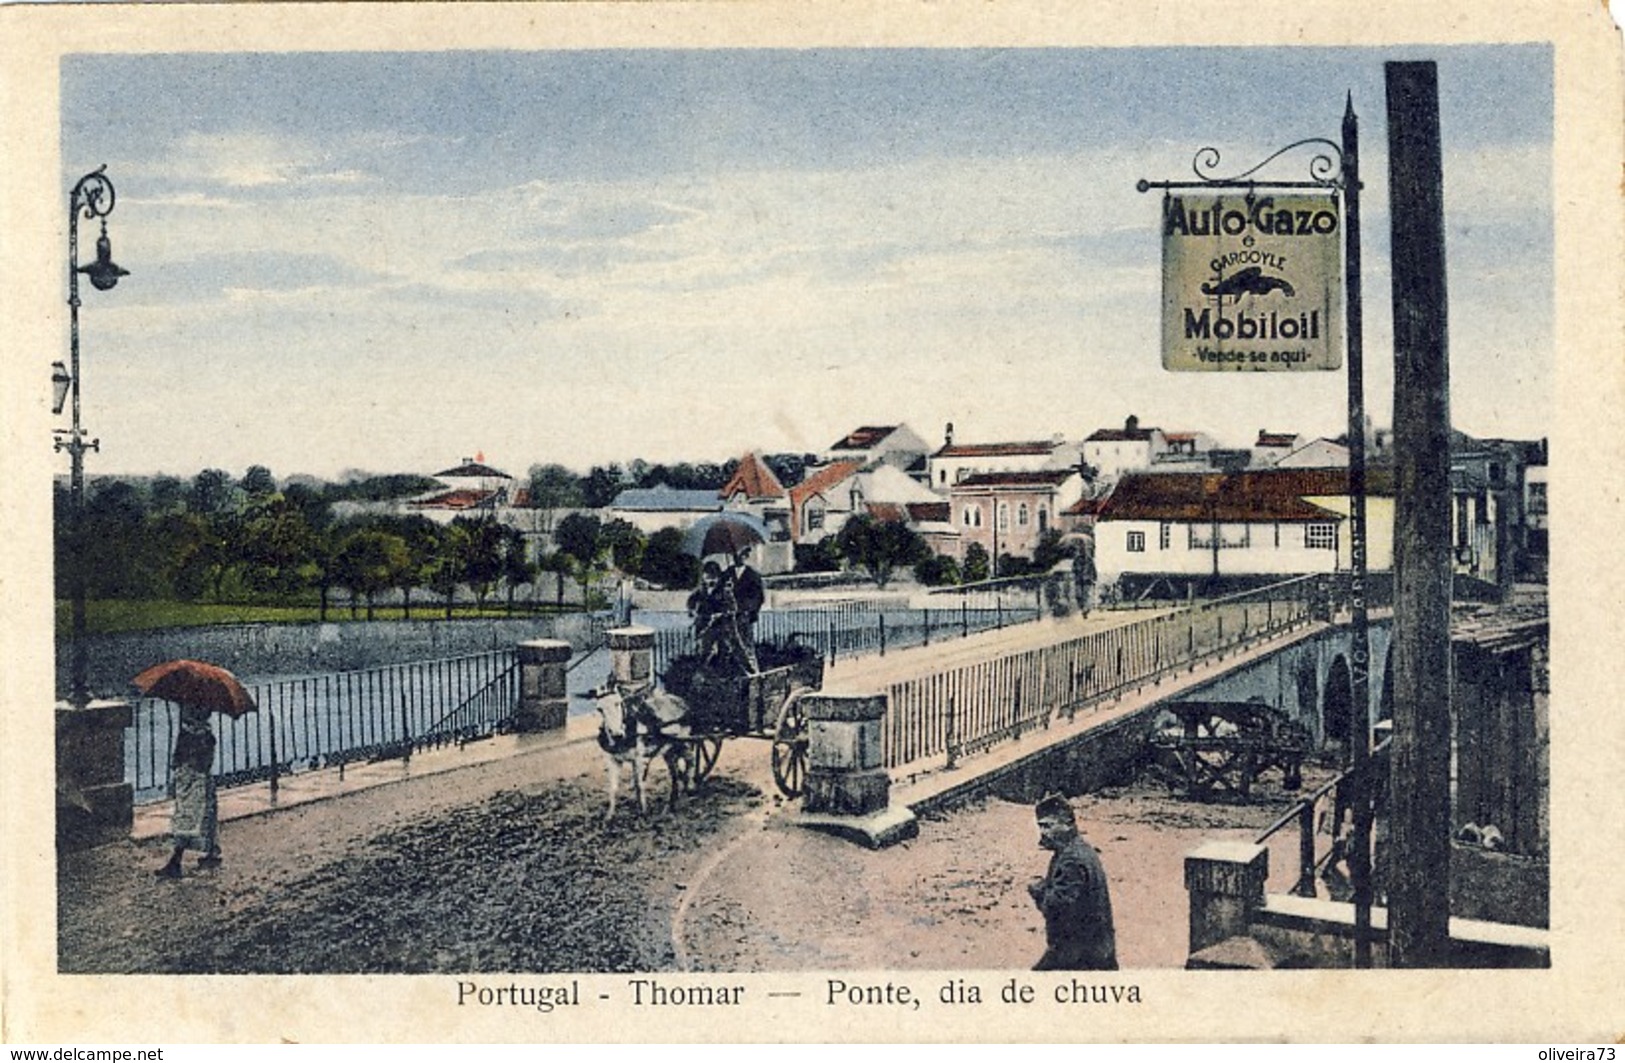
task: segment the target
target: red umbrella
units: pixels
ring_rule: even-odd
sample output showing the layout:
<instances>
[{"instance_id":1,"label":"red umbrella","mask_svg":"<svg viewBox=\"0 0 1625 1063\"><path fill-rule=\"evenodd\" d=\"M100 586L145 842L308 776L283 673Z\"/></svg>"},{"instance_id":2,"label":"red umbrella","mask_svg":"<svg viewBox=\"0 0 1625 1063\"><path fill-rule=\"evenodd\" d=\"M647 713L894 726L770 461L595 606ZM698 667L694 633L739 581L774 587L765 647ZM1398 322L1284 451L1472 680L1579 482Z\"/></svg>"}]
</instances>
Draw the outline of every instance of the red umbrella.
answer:
<instances>
[{"instance_id":1,"label":"red umbrella","mask_svg":"<svg viewBox=\"0 0 1625 1063\"><path fill-rule=\"evenodd\" d=\"M258 709L253 698L231 672L219 666L193 660L181 659L159 664L145 670L134 678L133 683L143 695L165 699L179 704L221 713L236 718Z\"/></svg>"}]
</instances>

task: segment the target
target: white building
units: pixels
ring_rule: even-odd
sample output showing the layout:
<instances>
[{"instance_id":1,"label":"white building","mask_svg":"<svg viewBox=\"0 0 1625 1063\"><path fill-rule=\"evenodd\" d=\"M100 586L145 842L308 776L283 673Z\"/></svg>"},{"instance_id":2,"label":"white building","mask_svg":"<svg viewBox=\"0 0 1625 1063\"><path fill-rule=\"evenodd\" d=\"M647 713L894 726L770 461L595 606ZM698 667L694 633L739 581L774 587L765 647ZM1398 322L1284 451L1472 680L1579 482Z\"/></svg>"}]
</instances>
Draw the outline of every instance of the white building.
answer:
<instances>
[{"instance_id":1,"label":"white building","mask_svg":"<svg viewBox=\"0 0 1625 1063\"><path fill-rule=\"evenodd\" d=\"M1233 473L1127 474L1101 506L1095 520L1096 564L1104 581L1126 575L1183 577L1298 575L1348 570L1350 554L1347 526L1350 509L1345 470L1265 470ZM1367 569L1374 572L1392 568L1392 477L1373 470L1367 480Z\"/></svg>"},{"instance_id":2,"label":"white building","mask_svg":"<svg viewBox=\"0 0 1625 1063\"><path fill-rule=\"evenodd\" d=\"M968 444L955 442L951 423L946 428L944 445L927 459L929 487L940 496L948 494L956 484L970 476L998 473L1036 472L1076 468L1082 459L1080 445L1068 443L1057 437L1048 440Z\"/></svg>"},{"instance_id":3,"label":"white building","mask_svg":"<svg viewBox=\"0 0 1625 1063\"><path fill-rule=\"evenodd\" d=\"M1168 440L1160 428L1141 428L1137 416L1129 415L1122 428L1100 429L1090 434L1082 444L1082 460L1094 469L1098 478L1105 481L1115 481L1127 472L1145 470L1170 450ZM1191 444L1193 455L1195 443L1194 437Z\"/></svg>"}]
</instances>

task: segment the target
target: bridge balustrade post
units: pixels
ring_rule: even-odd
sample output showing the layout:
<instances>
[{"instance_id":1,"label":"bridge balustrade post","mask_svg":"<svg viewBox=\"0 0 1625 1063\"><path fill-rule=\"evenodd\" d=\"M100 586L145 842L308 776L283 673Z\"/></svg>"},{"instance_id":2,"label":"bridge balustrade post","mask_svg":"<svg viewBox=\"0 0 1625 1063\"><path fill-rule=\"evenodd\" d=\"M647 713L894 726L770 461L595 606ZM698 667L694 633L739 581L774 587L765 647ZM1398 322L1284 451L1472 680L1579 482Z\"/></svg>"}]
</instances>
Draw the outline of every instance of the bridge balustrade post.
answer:
<instances>
[{"instance_id":1,"label":"bridge balustrade post","mask_svg":"<svg viewBox=\"0 0 1625 1063\"><path fill-rule=\"evenodd\" d=\"M93 700L81 709L59 703L55 715L56 799L57 846L63 851L79 851L129 836L133 823L133 786L125 780L125 734L133 719L133 706L125 700Z\"/></svg>"},{"instance_id":2,"label":"bridge balustrade post","mask_svg":"<svg viewBox=\"0 0 1625 1063\"><path fill-rule=\"evenodd\" d=\"M651 628L636 625L606 630L606 637L611 654L611 675L616 682L628 685L639 685L654 682L653 653L655 633Z\"/></svg>"},{"instance_id":3,"label":"bridge balustrade post","mask_svg":"<svg viewBox=\"0 0 1625 1063\"><path fill-rule=\"evenodd\" d=\"M1315 835L1315 806L1313 801L1305 801L1299 811L1299 855L1300 871L1298 880L1292 891L1295 896L1311 898L1317 896L1314 841Z\"/></svg>"},{"instance_id":4,"label":"bridge balustrade post","mask_svg":"<svg viewBox=\"0 0 1625 1063\"><path fill-rule=\"evenodd\" d=\"M801 821L803 825L831 831L878 848L915 836L919 827L912 813L906 808L891 809L889 802L890 776L884 765L883 727L888 707L887 695L808 695L800 702L808 721L808 763Z\"/></svg>"},{"instance_id":5,"label":"bridge balustrade post","mask_svg":"<svg viewBox=\"0 0 1625 1063\"><path fill-rule=\"evenodd\" d=\"M559 640L543 639L519 643L516 649L520 673L520 699L514 718L514 730L521 732L537 732L562 728L566 721L568 706L566 671L571 652L570 644ZM651 636L649 652L652 658L653 641Z\"/></svg>"},{"instance_id":6,"label":"bridge balustrade post","mask_svg":"<svg viewBox=\"0 0 1625 1063\"><path fill-rule=\"evenodd\" d=\"M1189 895L1189 953L1194 954L1229 938L1247 934L1253 912L1264 905L1269 852L1266 846L1242 841L1223 840L1204 843L1185 857L1184 879Z\"/></svg>"}]
</instances>

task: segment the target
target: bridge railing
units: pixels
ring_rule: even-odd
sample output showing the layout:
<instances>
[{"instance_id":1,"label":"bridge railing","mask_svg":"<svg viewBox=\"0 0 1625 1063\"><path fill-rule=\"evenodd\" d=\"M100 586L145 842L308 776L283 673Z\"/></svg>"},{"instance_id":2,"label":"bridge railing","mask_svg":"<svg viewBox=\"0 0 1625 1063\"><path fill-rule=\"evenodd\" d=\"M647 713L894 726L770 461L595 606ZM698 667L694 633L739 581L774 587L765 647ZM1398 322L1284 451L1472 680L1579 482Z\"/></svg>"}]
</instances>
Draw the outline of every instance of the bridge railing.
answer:
<instances>
[{"instance_id":1,"label":"bridge railing","mask_svg":"<svg viewBox=\"0 0 1625 1063\"><path fill-rule=\"evenodd\" d=\"M1353 894L1347 873L1337 866L1348 862L1349 835L1344 829L1345 820L1352 815L1353 796L1349 792L1360 780L1352 768L1338 775L1298 801L1255 838L1255 844L1262 845L1289 825L1298 827L1298 876L1290 892L1297 896L1311 898L1318 896L1320 880L1326 880L1328 895L1334 900L1347 900ZM1374 747L1368 763L1369 779L1379 780L1387 776L1390 741L1385 738ZM1329 840L1323 850L1317 845L1317 837L1323 835Z\"/></svg>"},{"instance_id":2,"label":"bridge railing","mask_svg":"<svg viewBox=\"0 0 1625 1063\"><path fill-rule=\"evenodd\" d=\"M761 613L754 632L757 640L783 643L792 640L814 648L828 661L874 654L883 655L889 650L932 643L1035 620L1042 614L1037 606L1007 604L992 596L983 601L966 598L940 607L916 609L866 601L838 602L814 607L769 610ZM698 651L690 627L656 629L654 651L656 672L663 674L673 658Z\"/></svg>"},{"instance_id":3,"label":"bridge railing","mask_svg":"<svg viewBox=\"0 0 1625 1063\"><path fill-rule=\"evenodd\" d=\"M888 687L889 709L883 736L885 765L891 769L943 757L950 767L960 758L1049 725L1058 713L1069 719L1079 710L1144 684L1238 650L1251 643L1287 631L1330 613L1328 584L1311 575L1194 605L1038 649L1018 652L896 683Z\"/></svg>"},{"instance_id":4,"label":"bridge railing","mask_svg":"<svg viewBox=\"0 0 1625 1063\"><path fill-rule=\"evenodd\" d=\"M234 720L217 715L211 720L217 737L214 771L219 787L277 779L307 769L410 756L416 750L494 733L511 716L520 696L516 649L510 648L477 654L273 682L247 685L259 709ZM138 801L163 799L170 784L170 756L178 726L178 707L162 699L146 698L137 700L126 742L126 779L132 783Z\"/></svg>"}]
</instances>

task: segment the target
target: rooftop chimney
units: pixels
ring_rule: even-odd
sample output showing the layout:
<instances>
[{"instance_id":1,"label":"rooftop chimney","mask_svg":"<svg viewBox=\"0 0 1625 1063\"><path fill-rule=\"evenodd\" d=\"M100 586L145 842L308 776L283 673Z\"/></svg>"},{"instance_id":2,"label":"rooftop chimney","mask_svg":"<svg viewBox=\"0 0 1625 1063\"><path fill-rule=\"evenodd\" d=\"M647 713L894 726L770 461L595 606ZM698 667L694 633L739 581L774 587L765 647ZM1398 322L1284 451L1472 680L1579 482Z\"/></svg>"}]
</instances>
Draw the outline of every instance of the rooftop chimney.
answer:
<instances>
[{"instance_id":1,"label":"rooftop chimney","mask_svg":"<svg viewBox=\"0 0 1625 1063\"><path fill-rule=\"evenodd\" d=\"M947 422L945 428L945 439L944 446L950 446L953 444L954 432L954 427L952 422Z\"/></svg>"}]
</instances>

